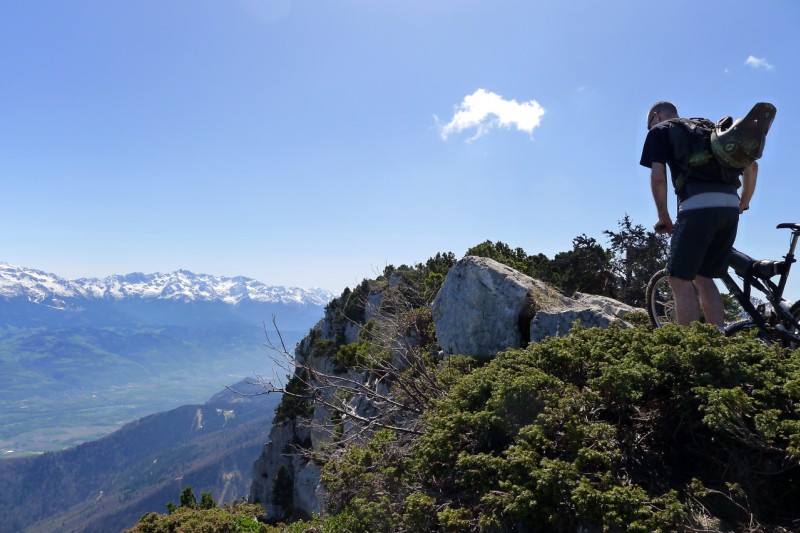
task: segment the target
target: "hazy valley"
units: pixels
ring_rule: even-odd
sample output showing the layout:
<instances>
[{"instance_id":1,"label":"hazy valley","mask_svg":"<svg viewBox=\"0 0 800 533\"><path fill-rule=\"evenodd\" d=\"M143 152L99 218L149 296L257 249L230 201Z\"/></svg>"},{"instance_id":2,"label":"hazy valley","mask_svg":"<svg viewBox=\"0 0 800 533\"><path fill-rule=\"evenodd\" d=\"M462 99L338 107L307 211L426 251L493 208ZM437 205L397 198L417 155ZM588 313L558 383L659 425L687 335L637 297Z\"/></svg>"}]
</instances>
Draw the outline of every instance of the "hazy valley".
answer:
<instances>
[{"instance_id":1,"label":"hazy valley","mask_svg":"<svg viewBox=\"0 0 800 533\"><path fill-rule=\"evenodd\" d=\"M258 374L270 379L273 372L265 345L265 324L269 330L274 317L290 347L319 319L329 296L326 292L268 286L246 278L220 278L181 271L169 274L113 276L105 279L66 280L55 275L0 263L0 408L0 454L5 458L62 449L106 434L137 418L186 404L201 403L225 386Z\"/></svg>"},{"instance_id":2,"label":"hazy valley","mask_svg":"<svg viewBox=\"0 0 800 533\"><path fill-rule=\"evenodd\" d=\"M217 503L246 499L251 480L253 461L263 447L280 397L275 395L245 396L224 389L203 404L187 405L139 419L100 439L61 451L29 457L0 461L0 510L4 519L0 525L0 533L28 531L39 533L69 531L97 532L120 531L131 526L146 512L165 512L167 502L176 500L183 488L189 486L200 492L210 492ZM259 388L240 383L232 388L245 393L259 392Z\"/></svg>"}]
</instances>

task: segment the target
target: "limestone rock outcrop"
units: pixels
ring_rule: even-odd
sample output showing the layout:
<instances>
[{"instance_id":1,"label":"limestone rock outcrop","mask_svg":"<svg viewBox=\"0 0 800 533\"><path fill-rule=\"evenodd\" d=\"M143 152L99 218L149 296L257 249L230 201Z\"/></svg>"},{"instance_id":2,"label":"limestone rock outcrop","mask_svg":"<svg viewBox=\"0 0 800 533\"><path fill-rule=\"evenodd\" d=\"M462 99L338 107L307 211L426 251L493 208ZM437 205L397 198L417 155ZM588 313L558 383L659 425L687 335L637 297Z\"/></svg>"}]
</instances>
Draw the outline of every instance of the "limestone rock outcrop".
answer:
<instances>
[{"instance_id":1,"label":"limestone rock outcrop","mask_svg":"<svg viewBox=\"0 0 800 533\"><path fill-rule=\"evenodd\" d=\"M548 285L489 258L467 256L451 268L431 308L439 344L446 354L462 354L480 357L491 357L506 349L523 347L530 342L537 342L548 336L562 336L568 333L578 319L584 327L608 327L612 322L627 327L624 317L635 308L606 297L577 293L571 296L566 296Z\"/></svg>"}]
</instances>

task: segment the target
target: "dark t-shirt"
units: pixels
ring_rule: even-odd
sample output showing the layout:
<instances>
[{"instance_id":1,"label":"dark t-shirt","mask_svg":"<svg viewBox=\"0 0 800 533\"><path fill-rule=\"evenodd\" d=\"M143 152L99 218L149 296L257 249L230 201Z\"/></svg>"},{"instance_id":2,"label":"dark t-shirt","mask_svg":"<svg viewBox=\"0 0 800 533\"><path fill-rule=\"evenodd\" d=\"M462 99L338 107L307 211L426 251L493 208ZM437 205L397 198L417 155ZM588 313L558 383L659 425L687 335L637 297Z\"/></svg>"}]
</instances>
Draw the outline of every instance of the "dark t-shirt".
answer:
<instances>
[{"instance_id":1,"label":"dark t-shirt","mask_svg":"<svg viewBox=\"0 0 800 533\"><path fill-rule=\"evenodd\" d=\"M669 121L665 121L655 125L648 133L643 148L640 164L645 167L652 168L652 163L665 163L669 168L674 187L676 177L683 173L684 163L677 159L673 148L670 142L670 128L685 128L682 124ZM737 194L737 186L721 183L721 172L718 162L713 158L709 163L689 168L690 175L683 187L675 192L681 200L705 192L723 192L731 194Z\"/></svg>"}]
</instances>

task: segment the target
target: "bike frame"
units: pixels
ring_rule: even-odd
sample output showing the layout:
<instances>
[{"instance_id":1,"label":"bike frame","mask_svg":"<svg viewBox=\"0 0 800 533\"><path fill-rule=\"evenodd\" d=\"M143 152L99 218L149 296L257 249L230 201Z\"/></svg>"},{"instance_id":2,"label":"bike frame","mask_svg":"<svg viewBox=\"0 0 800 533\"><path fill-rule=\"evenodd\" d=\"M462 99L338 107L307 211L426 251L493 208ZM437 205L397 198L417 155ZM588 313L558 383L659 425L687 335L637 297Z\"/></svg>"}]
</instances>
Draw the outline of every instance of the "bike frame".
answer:
<instances>
[{"instance_id":1,"label":"bike frame","mask_svg":"<svg viewBox=\"0 0 800 533\"><path fill-rule=\"evenodd\" d=\"M721 279L728 290L737 300L747 314L760 329L772 331L784 341L794 343L800 343L800 336L791 332L800 329L800 325L791 314L789 304L782 298L792 265L796 261L794 254L800 234L800 224L781 224L776 227L793 229L788 253L784 257L782 272L777 284L768 279L760 278L753 275L737 273L742 279L742 288L735 282L729 271ZM774 315L778 320L773 324L768 322L763 313L756 308L750 300L751 288L755 288L767 296L767 300L772 306Z\"/></svg>"}]
</instances>

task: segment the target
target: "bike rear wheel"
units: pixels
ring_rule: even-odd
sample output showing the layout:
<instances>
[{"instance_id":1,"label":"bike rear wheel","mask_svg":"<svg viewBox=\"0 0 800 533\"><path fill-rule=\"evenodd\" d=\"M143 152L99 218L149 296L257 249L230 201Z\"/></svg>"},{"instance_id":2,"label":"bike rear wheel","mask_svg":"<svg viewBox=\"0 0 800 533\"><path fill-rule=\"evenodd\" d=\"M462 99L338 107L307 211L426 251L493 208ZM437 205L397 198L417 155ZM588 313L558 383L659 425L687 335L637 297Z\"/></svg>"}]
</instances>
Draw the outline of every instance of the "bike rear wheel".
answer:
<instances>
[{"instance_id":1,"label":"bike rear wheel","mask_svg":"<svg viewBox=\"0 0 800 533\"><path fill-rule=\"evenodd\" d=\"M740 320L742 321L735 322L725 327L724 332L725 336L733 336L743 332L747 332L759 329L758 325L752 320ZM768 345L773 344L776 340L765 331L761 331L755 336L763 343Z\"/></svg>"},{"instance_id":2,"label":"bike rear wheel","mask_svg":"<svg viewBox=\"0 0 800 533\"><path fill-rule=\"evenodd\" d=\"M764 330L762 330L755 336L760 340L766 344L773 344L777 343L786 348L793 349L798 349L800 347L797 343L789 342L784 338L772 326ZM752 320L743 320L729 325L725 329L725 336L732 336L742 332L750 331L759 329L758 325ZM790 308L790 312L795 321L800 323L800 300ZM800 330L796 327L793 332L796 335L800 335Z\"/></svg>"},{"instance_id":3,"label":"bike rear wheel","mask_svg":"<svg viewBox=\"0 0 800 533\"><path fill-rule=\"evenodd\" d=\"M646 306L649 318L654 327L660 327L666 324L676 324L677 322L675 305L672 290L670 286L666 269L662 269L652 276L646 288Z\"/></svg>"}]
</instances>

